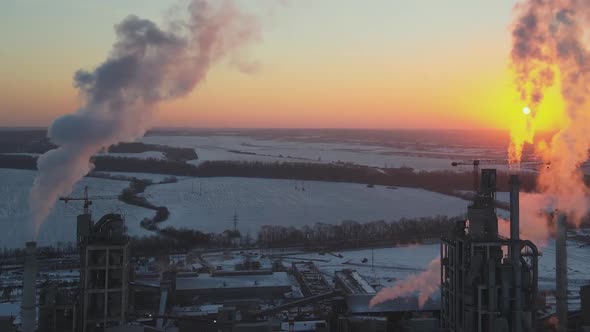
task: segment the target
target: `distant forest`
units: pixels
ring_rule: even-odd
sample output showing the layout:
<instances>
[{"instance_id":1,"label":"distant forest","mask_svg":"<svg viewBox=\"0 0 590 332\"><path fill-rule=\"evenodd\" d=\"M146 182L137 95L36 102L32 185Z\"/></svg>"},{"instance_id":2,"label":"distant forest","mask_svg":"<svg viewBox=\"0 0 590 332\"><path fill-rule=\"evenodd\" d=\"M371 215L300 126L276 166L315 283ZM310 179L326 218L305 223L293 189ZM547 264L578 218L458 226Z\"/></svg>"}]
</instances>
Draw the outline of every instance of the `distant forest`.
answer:
<instances>
[{"instance_id":1,"label":"distant forest","mask_svg":"<svg viewBox=\"0 0 590 332\"><path fill-rule=\"evenodd\" d=\"M15 153L20 153L41 154L58 147L47 138L47 132L43 130L32 130L4 131L0 130L0 153L6 154ZM185 161L199 159L194 149L189 148L173 147L155 144L148 144L140 142L131 142L129 143L120 143L112 146L107 149L108 152L117 153L139 153L151 151L155 151L162 152L168 160L177 161ZM17 162L25 163L25 159L18 159L14 161L15 165L19 165ZM27 167L23 166L22 168L33 169L30 165ZM8 158L2 158L8 162Z\"/></svg>"},{"instance_id":2,"label":"distant forest","mask_svg":"<svg viewBox=\"0 0 590 332\"><path fill-rule=\"evenodd\" d=\"M469 190L473 188L473 177L471 172L433 171L421 171L417 172L410 168L376 168L356 165L302 162L271 162L249 161L204 161L197 166L178 160L144 159L107 156L97 156L92 159L95 166L94 171L101 172L134 172L164 174L178 176L207 177L241 177L287 179L359 183L370 185L396 186L422 188L446 194L455 194L454 190ZM0 168L36 169L36 157L25 155L0 155ZM531 191L535 190L536 177L535 173L522 173L521 178L521 188L526 191ZM498 172L498 191L508 191L508 172Z\"/></svg>"},{"instance_id":3,"label":"distant forest","mask_svg":"<svg viewBox=\"0 0 590 332\"><path fill-rule=\"evenodd\" d=\"M330 251L359 248L383 247L419 243L447 234L454 228L461 224L461 217L449 218L444 216L421 218L403 218L396 221L386 222L381 220L365 223L347 220L337 224L318 223L301 227L270 225L262 226L255 235L237 233L231 230L227 230L220 233L205 233L201 231L192 229L167 227L159 230L154 235L139 237L129 237L131 254L135 256L157 256L178 253L185 253L194 249L264 248L273 248L296 247L303 249L315 251L319 250ZM78 249L72 241L68 243L59 243L54 246L40 248L40 252L47 257L60 257L66 254L76 254ZM20 248L9 249L5 247L0 253L0 257L4 258L24 256L24 250ZM237 245L231 240L236 237L241 237L241 244Z\"/></svg>"}]
</instances>

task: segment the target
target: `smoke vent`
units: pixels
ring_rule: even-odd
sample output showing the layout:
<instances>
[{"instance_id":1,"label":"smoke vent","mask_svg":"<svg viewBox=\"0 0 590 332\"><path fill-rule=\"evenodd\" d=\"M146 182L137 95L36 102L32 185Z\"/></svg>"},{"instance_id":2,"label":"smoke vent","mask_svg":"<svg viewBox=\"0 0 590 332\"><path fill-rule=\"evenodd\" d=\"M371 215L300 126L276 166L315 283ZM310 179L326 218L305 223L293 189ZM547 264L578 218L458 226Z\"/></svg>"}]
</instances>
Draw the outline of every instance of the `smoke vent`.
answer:
<instances>
[{"instance_id":1,"label":"smoke vent","mask_svg":"<svg viewBox=\"0 0 590 332\"><path fill-rule=\"evenodd\" d=\"M24 332L34 332L36 323L36 281L37 273L36 250L37 252L36 242L27 242L26 246L24 266L23 285L23 291L21 309L22 328Z\"/></svg>"}]
</instances>

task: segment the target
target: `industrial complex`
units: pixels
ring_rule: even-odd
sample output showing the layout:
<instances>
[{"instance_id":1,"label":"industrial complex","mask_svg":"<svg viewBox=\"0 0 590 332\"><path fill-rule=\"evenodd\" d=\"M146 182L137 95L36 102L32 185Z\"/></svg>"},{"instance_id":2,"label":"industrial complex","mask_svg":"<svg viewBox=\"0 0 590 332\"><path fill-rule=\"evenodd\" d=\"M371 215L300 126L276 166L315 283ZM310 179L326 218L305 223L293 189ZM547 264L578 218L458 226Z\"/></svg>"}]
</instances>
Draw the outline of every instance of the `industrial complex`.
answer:
<instances>
[{"instance_id":1,"label":"industrial complex","mask_svg":"<svg viewBox=\"0 0 590 332\"><path fill-rule=\"evenodd\" d=\"M520 238L519 211L519 178L515 174L510 177L510 237L500 235L496 210L496 169L482 169L477 175L473 200L467 209L467 220L461 221L440 238L440 289L422 304L416 295L422 290L415 289L413 294L397 297L372 305L371 300L384 286L356 270L354 264L328 275L317 264L327 260L298 258L299 253L294 248L270 249L241 246L238 242L232 249L196 249L189 252L147 257L132 256L122 214L106 214L96 221L86 207L77 220L77 237L78 255L57 262L42 256L34 242L27 243L23 258L2 270L22 272L20 314L0 317L0 331L48 332L151 331L426 331L469 332L585 331L590 328L590 286L579 285L579 308L569 310L568 274L566 246L567 217L556 212L556 261L554 302L548 300L548 295L539 291L539 250L533 242ZM38 278L40 270L70 270L51 280ZM336 256L333 251L321 254Z\"/></svg>"}]
</instances>

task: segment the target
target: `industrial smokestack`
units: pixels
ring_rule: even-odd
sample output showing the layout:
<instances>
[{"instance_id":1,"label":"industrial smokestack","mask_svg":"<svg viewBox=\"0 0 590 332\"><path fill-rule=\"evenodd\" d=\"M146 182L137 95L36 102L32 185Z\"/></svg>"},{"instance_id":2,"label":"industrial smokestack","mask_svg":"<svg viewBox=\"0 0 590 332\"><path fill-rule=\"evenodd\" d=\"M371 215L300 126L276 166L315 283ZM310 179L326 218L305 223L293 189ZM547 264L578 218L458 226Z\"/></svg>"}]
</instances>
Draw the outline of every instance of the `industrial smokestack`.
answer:
<instances>
[{"instance_id":1,"label":"industrial smokestack","mask_svg":"<svg viewBox=\"0 0 590 332\"><path fill-rule=\"evenodd\" d=\"M521 275L520 252L519 223L519 180L518 175L510 175L510 244L510 258L513 265L514 293L514 303L512 309L512 332L520 332L522 325L522 300L521 285L522 279Z\"/></svg>"},{"instance_id":2,"label":"industrial smokestack","mask_svg":"<svg viewBox=\"0 0 590 332\"><path fill-rule=\"evenodd\" d=\"M27 242L26 246L24 266L23 285L23 291L21 307L21 315L23 332L34 332L36 324L36 281L37 273L36 250L36 242Z\"/></svg>"},{"instance_id":3,"label":"industrial smokestack","mask_svg":"<svg viewBox=\"0 0 590 332\"><path fill-rule=\"evenodd\" d=\"M567 252L566 245L567 219L565 214L560 212L558 215L557 223L556 246L556 297L557 307L558 329L560 331L567 331L568 317L568 302L567 293L568 289L567 272Z\"/></svg>"},{"instance_id":4,"label":"industrial smokestack","mask_svg":"<svg viewBox=\"0 0 590 332\"><path fill-rule=\"evenodd\" d=\"M510 236L511 240L517 240L511 242L513 251L520 252L519 243L516 241L519 241L519 203L519 180L518 175L511 175L510 178Z\"/></svg>"}]
</instances>

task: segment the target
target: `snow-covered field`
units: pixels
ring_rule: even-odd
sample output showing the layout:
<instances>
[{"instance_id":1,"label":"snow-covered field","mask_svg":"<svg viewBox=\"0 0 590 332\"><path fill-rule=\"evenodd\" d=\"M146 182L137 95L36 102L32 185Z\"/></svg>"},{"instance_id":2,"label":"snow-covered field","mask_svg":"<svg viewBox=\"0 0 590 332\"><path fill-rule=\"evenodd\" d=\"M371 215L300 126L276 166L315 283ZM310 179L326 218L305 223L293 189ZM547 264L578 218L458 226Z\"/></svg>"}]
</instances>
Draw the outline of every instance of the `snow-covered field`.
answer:
<instances>
[{"instance_id":1,"label":"snow-covered field","mask_svg":"<svg viewBox=\"0 0 590 332\"><path fill-rule=\"evenodd\" d=\"M154 183L160 182L170 178L175 178L178 180L185 178L180 176L175 176L163 174L148 173L134 172L100 172L105 173L116 177L129 178L136 178L141 179L150 180Z\"/></svg>"},{"instance_id":2,"label":"snow-covered field","mask_svg":"<svg viewBox=\"0 0 590 332\"><path fill-rule=\"evenodd\" d=\"M145 151L147 152L135 153L114 153L110 152L106 153L107 152L97 154L101 156L122 157L127 158L148 159L166 159L165 155L162 152L158 151Z\"/></svg>"},{"instance_id":3,"label":"snow-covered field","mask_svg":"<svg viewBox=\"0 0 590 332\"><path fill-rule=\"evenodd\" d=\"M192 162L197 164L203 161L212 160L234 160L328 162L348 162L363 165L378 167L410 167L420 170L432 170L451 169L451 161L458 159L468 159L475 153L484 155L489 151L481 150L472 151L470 150L450 149L423 151L419 151L408 148L396 148L356 143L343 143L307 142L272 139L262 139L246 136L218 135L206 135L204 136L146 136L140 140L145 143L182 147L194 148L200 158Z\"/></svg>"},{"instance_id":4,"label":"snow-covered field","mask_svg":"<svg viewBox=\"0 0 590 332\"><path fill-rule=\"evenodd\" d=\"M36 173L35 171L4 169L0 169L0 220L0 224L3 230L3 234L0 238L0 246L13 247L22 247L25 241L30 241L31 237L26 232L30 217L28 202L29 193ZM121 213L125 216L130 235L139 235L147 233L139 225L139 221L145 217L152 216L153 211L125 204L117 199L117 195L128 185L128 181L122 181L93 178L84 178L75 188L71 196L82 197L84 187L88 185L89 195L112 196L112 199L102 199L93 201L92 210L94 215L99 217L108 212L116 212ZM37 241L41 244L54 244L58 241L75 241L76 217L82 210L82 203L78 201L72 201L67 204L63 202L57 202L47 221L41 227Z\"/></svg>"},{"instance_id":5,"label":"snow-covered field","mask_svg":"<svg viewBox=\"0 0 590 332\"><path fill-rule=\"evenodd\" d=\"M467 202L457 198L419 189L404 188L390 189L380 186L370 188L362 184L319 182L305 182L290 180L235 178L180 178L178 182L151 186L146 191L149 200L157 205L168 207L171 213L170 219L161 226L187 227L208 232L218 232L232 228L234 212L238 216L239 228L244 232L249 231L254 235L260 226L270 224L302 226L318 223L339 223L344 220L353 220L361 222L442 215L455 216L464 214ZM0 236L0 246L19 247L26 241L32 239L25 233L31 216L28 208L28 196L35 175L35 171L0 169L0 224L9 236ZM82 196L84 186L88 186L90 196L108 196L113 198L94 200L92 208L95 217L110 212L124 213L130 235L145 235L150 234L138 225L142 218L153 216L153 211L125 204L117 199L117 195L129 185L127 181L92 178L84 178L76 187L71 196ZM57 202L48 219L41 227L37 241L41 244L48 244L60 241L73 241L75 237L75 218L81 212L82 204L78 200L67 203ZM140 173L112 173L118 175L132 176L151 179L155 182L161 181L166 176Z\"/></svg>"},{"instance_id":6,"label":"snow-covered field","mask_svg":"<svg viewBox=\"0 0 590 332\"><path fill-rule=\"evenodd\" d=\"M148 159L166 159L165 155L159 151L145 151L147 152L135 153L118 153L102 152L97 154L97 156L104 156L119 157L125 158ZM40 155L39 153L0 153L6 155L12 155L31 156L36 157Z\"/></svg>"},{"instance_id":7,"label":"snow-covered field","mask_svg":"<svg viewBox=\"0 0 590 332\"><path fill-rule=\"evenodd\" d=\"M150 195L150 200L157 205L167 206L172 214L163 226L187 227L207 231L221 231L232 228L232 220L234 212L239 216L239 230L255 232L261 225L270 224L289 226L313 225L318 222L329 223L339 223L344 220L354 220L360 222L441 215L452 216L464 215L468 202L457 198L419 189L404 188L390 189L380 186L370 188L362 184L266 179L240 178L203 178L199 179L187 179L174 183L148 187L146 193Z\"/></svg>"}]
</instances>

